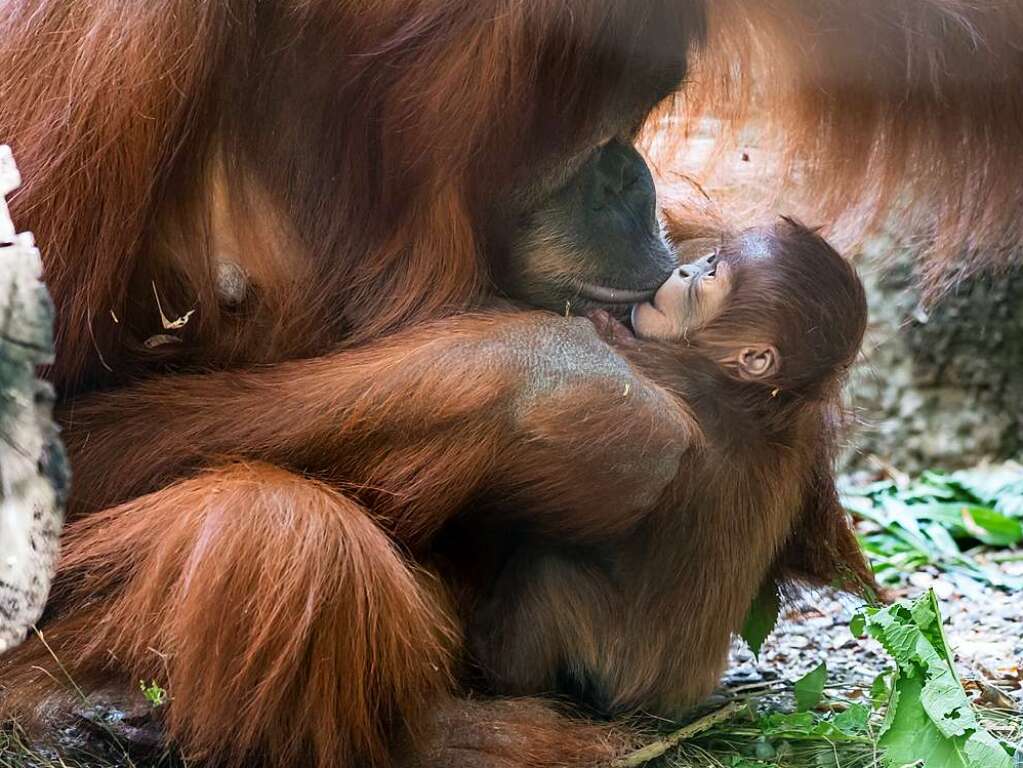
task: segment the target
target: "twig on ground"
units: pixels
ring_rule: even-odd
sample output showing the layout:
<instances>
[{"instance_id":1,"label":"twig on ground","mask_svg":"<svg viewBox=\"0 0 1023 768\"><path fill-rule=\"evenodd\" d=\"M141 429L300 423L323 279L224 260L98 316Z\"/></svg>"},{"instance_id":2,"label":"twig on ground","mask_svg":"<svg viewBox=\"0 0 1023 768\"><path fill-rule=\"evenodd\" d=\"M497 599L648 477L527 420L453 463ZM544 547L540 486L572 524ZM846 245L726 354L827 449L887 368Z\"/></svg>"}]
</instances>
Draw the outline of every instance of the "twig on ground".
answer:
<instances>
[{"instance_id":1,"label":"twig on ground","mask_svg":"<svg viewBox=\"0 0 1023 768\"><path fill-rule=\"evenodd\" d=\"M724 707L692 722L658 740L651 743L613 762L611 768L635 768L643 765L656 758L660 757L679 744L707 730L720 723L731 719L746 706L746 702L732 702Z\"/></svg>"}]
</instances>

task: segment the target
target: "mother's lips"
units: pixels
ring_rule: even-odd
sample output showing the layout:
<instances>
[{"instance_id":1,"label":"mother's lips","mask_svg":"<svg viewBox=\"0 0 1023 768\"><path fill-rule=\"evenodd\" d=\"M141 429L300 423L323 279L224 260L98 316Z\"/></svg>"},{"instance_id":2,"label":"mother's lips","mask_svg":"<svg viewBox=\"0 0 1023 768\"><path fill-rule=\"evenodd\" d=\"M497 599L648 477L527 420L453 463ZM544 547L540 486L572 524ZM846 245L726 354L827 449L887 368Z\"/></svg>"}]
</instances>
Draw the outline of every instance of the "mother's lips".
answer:
<instances>
[{"instance_id":1,"label":"mother's lips","mask_svg":"<svg viewBox=\"0 0 1023 768\"><path fill-rule=\"evenodd\" d=\"M574 287L582 297L605 304L634 304L648 301L653 298L658 288L640 289L629 289L617 288L579 281Z\"/></svg>"}]
</instances>

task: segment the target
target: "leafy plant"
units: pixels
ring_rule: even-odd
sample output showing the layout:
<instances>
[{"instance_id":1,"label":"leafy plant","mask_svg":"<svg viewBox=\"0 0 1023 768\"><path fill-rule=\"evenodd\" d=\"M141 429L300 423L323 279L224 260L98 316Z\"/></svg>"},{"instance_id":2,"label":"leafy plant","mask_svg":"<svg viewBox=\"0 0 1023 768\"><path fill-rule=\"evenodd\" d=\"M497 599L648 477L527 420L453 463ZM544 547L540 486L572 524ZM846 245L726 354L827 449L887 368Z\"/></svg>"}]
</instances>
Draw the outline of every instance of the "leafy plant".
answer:
<instances>
[{"instance_id":1,"label":"leafy plant","mask_svg":"<svg viewBox=\"0 0 1023 768\"><path fill-rule=\"evenodd\" d=\"M906 600L885 608L867 608L852 621L853 634L876 637L892 658L894 667L867 685L829 685L827 667L822 664L792 684L764 683L762 687L745 687L729 706L744 702L737 715L719 722L678 746L673 766L681 768L818 768L1012 768L1012 754L1023 760L1014 747L1023 737L1023 718L1019 713L973 708L954 670L952 653L943 632L937 599L931 591L917 600ZM779 695L790 692L796 703L796 712L778 711ZM762 594L751 614L761 612L771 596Z\"/></svg>"},{"instance_id":2,"label":"leafy plant","mask_svg":"<svg viewBox=\"0 0 1023 768\"><path fill-rule=\"evenodd\" d=\"M777 587L773 580L769 580L764 585L748 611L744 624L740 634L749 646L755 656L759 656L763 644L776 625L780 609L780 602Z\"/></svg>"},{"instance_id":3,"label":"leafy plant","mask_svg":"<svg viewBox=\"0 0 1023 768\"><path fill-rule=\"evenodd\" d=\"M167 703L168 697L167 691L154 681L152 681L147 685L144 680L140 682L140 689L144 697L154 708L158 708Z\"/></svg>"},{"instance_id":4,"label":"leafy plant","mask_svg":"<svg viewBox=\"0 0 1023 768\"><path fill-rule=\"evenodd\" d=\"M861 533L861 542L880 580L890 583L898 582L902 576L929 565L958 576L1009 589L1023 588L1023 581L979 562L973 553L962 549L963 545L991 548L1011 547L1023 543L1023 466L1010 462L1005 464L950 473L927 471L914 480L886 480L863 487L844 487L843 504L854 516L867 523Z\"/></svg>"},{"instance_id":5,"label":"leafy plant","mask_svg":"<svg viewBox=\"0 0 1023 768\"><path fill-rule=\"evenodd\" d=\"M808 711L816 708L821 701L823 694L828 672L826 664L822 662L820 665L796 682L793 689L799 711Z\"/></svg>"},{"instance_id":6,"label":"leafy plant","mask_svg":"<svg viewBox=\"0 0 1023 768\"><path fill-rule=\"evenodd\" d=\"M952 653L944 634L936 596L931 592L910 603L901 602L884 609L868 608L858 616L851 629L858 634L864 631L881 643L896 663L896 670L878 743L885 751L887 763L894 768L909 765L919 765L923 768L1012 768L1011 756L1014 752L1010 745L1003 745L981 725L955 671Z\"/></svg>"}]
</instances>

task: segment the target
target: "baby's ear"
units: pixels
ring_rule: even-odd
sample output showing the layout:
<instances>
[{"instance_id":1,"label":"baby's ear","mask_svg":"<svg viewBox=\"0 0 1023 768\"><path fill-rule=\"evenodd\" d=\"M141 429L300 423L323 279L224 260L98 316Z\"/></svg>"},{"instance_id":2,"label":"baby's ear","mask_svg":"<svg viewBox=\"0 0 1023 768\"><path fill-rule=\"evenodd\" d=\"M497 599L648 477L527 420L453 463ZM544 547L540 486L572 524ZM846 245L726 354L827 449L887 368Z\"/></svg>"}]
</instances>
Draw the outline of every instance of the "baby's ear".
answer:
<instances>
[{"instance_id":1,"label":"baby's ear","mask_svg":"<svg viewBox=\"0 0 1023 768\"><path fill-rule=\"evenodd\" d=\"M758 346L748 346L741 349L736 360L736 367L739 378L748 381L765 381L777 374L780 366L780 359L777 349L772 345L760 345Z\"/></svg>"}]
</instances>

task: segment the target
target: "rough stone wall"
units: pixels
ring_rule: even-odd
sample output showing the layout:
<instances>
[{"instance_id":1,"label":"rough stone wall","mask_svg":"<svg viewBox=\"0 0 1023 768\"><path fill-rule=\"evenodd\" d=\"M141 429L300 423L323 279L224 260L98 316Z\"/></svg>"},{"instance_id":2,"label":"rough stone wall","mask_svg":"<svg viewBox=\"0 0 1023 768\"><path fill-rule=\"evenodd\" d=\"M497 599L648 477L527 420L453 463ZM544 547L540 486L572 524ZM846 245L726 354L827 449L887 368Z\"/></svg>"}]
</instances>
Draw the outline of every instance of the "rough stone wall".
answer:
<instances>
[{"instance_id":1,"label":"rough stone wall","mask_svg":"<svg viewBox=\"0 0 1023 768\"><path fill-rule=\"evenodd\" d=\"M915 280L913 252L911 248L894 249L889 242L878 240L868 245L856 263L867 286L871 320L862 361L851 379L850 394L860 422L846 459L846 470L871 467L875 457L904 471L913 472L932 467L960 468L986 459L1019 458L1023 452L1023 269L972 278L925 310Z\"/></svg>"}]
</instances>

